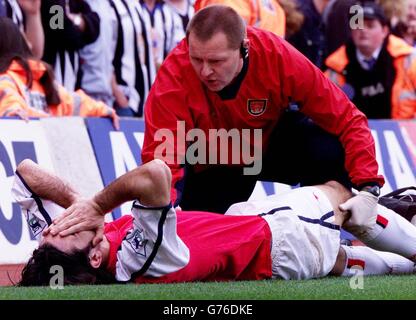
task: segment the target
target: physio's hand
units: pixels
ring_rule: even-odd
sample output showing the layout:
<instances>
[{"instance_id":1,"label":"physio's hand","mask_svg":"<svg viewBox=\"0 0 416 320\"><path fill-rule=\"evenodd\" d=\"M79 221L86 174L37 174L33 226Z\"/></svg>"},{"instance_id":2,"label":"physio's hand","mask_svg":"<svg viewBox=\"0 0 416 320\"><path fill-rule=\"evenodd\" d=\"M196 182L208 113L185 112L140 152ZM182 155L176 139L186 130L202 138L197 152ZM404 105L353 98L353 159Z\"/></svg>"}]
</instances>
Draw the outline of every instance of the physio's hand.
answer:
<instances>
[{"instance_id":1,"label":"physio's hand","mask_svg":"<svg viewBox=\"0 0 416 320\"><path fill-rule=\"evenodd\" d=\"M104 214L105 214L97 204L92 199L80 199L74 203L59 217L53 221L53 224L46 229L43 234L44 236L50 233L55 236L59 234L61 236L65 236L82 231L92 230L96 231L96 235L93 241L93 245L97 244L101 241L103 236Z\"/></svg>"},{"instance_id":2,"label":"physio's hand","mask_svg":"<svg viewBox=\"0 0 416 320\"><path fill-rule=\"evenodd\" d=\"M376 210L378 201L378 197L368 192L364 191L360 191L359 193L345 202L339 205L339 209L343 212L351 211L351 215L350 219L345 222L344 226L346 230L352 233L356 236L361 236L368 232L375 224L377 216Z\"/></svg>"}]
</instances>

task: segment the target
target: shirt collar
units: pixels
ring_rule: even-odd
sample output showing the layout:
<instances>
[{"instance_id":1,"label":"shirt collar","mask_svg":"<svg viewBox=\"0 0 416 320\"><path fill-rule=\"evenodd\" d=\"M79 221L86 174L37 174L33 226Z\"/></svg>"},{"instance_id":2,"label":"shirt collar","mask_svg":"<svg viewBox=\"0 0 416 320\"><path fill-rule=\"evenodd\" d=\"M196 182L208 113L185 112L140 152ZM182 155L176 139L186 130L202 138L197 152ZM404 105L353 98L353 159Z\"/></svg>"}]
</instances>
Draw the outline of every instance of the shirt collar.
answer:
<instances>
[{"instance_id":1,"label":"shirt collar","mask_svg":"<svg viewBox=\"0 0 416 320\"><path fill-rule=\"evenodd\" d=\"M249 57L248 55L243 58L243 64L242 69L235 79L227 86L218 92L216 93L220 96L221 100L230 100L235 98L248 71L249 63Z\"/></svg>"},{"instance_id":2,"label":"shirt collar","mask_svg":"<svg viewBox=\"0 0 416 320\"><path fill-rule=\"evenodd\" d=\"M367 70L369 69L367 64L365 61L365 60L369 60L357 49L356 50L356 56L359 63L363 69ZM376 61L377 60L379 56L382 49L382 46L381 46L375 50L372 55L372 59L373 57Z\"/></svg>"}]
</instances>

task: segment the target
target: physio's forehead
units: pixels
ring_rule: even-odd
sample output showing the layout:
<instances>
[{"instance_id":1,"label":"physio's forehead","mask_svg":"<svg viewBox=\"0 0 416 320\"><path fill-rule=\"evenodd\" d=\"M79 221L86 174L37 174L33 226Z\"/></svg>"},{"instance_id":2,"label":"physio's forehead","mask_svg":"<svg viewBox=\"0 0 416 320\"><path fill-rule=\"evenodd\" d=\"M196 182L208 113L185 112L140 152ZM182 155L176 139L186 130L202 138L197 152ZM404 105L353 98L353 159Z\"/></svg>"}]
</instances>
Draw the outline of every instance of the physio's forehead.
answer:
<instances>
[{"instance_id":1,"label":"physio's forehead","mask_svg":"<svg viewBox=\"0 0 416 320\"><path fill-rule=\"evenodd\" d=\"M206 40L203 40L196 35L195 32L191 32L188 39L189 47L190 51L194 51L219 50L231 50L230 45L229 47L229 42L226 36L223 32L219 32L215 33L212 37Z\"/></svg>"}]
</instances>

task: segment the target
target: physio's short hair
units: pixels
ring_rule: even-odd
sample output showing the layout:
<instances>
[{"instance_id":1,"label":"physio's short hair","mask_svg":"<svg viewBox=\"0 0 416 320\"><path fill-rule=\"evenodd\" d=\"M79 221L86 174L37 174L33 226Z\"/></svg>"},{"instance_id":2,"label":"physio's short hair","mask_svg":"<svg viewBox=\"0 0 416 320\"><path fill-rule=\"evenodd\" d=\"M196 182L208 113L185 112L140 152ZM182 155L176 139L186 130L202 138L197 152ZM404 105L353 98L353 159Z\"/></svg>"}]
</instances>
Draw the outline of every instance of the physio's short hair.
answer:
<instances>
[{"instance_id":1,"label":"physio's short hair","mask_svg":"<svg viewBox=\"0 0 416 320\"><path fill-rule=\"evenodd\" d=\"M209 40L219 32L223 32L227 37L229 49L239 49L246 35L246 26L244 21L240 15L232 8L224 5L211 5L204 8L197 12L191 20L187 28L186 36L189 41L189 33L193 33L199 40L204 42Z\"/></svg>"},{"instance_id":2,"label":"physio's short hair","mask_svg":"<svg viewBox=\"0 0 416 320\"><path fill-rule=\"evenodd\" d=\"M115 277L103 268L94 269L90 264L88 255L89 247L84 250L78 250L71 253L66 253L49 244L44 244L34 251L32 256L22 271L20 283L19 281L18 286L44 286L55 285L54 281L51 282L52 277L56 274L56 270L50 268L54 266L58 266L62 268L63 272L63 285L95 284L105 284L116 283Z\"/></svg>"}]
</instances>

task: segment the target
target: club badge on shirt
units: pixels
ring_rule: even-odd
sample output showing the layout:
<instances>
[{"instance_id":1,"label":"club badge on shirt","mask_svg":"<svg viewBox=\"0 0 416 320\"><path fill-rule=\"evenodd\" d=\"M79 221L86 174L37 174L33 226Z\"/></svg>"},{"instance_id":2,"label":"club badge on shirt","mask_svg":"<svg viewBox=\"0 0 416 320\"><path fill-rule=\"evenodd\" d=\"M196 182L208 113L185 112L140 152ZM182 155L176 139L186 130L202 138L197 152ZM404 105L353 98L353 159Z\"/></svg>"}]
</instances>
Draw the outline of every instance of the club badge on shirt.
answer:
<instances>
[{"instance_id":1,"label":"club badge on shirt","mask_svg":"<svg viewBox=\"0 0 416 320\"><path fill-rule=\"evenodd\" d=\"M27 211L27 220L29 227L32 232L33 236L36 238L38 238L43 230L46 228L47 224L45 221L43 221L40 219L38 217L28 210Z\"/></svg>"},{"instance_id":2,"label":"club badge on shirt","mask_svg":"<svg viewBox=\"0 0 416 320\"><path fill-rule=\"evenodd\" d=\"M267 105L267 99L248 99L247 101L247 105L248 111L251 115L255 116L259 116L263 114L265 112Z\"/></svg>"},{"instance_id":3,"label":"club badge on shirt","mask_svg":"<svg viewBox=\"0 0 416 320\"><path fill-rule=\"evenodd\" d=\"M145 257L147 256L146 249L146 245L148 241L148 240L144 238L143 230L135 229L126 239L130 244L132 248L136 253Z\"/></svg>"}]
</instances>

